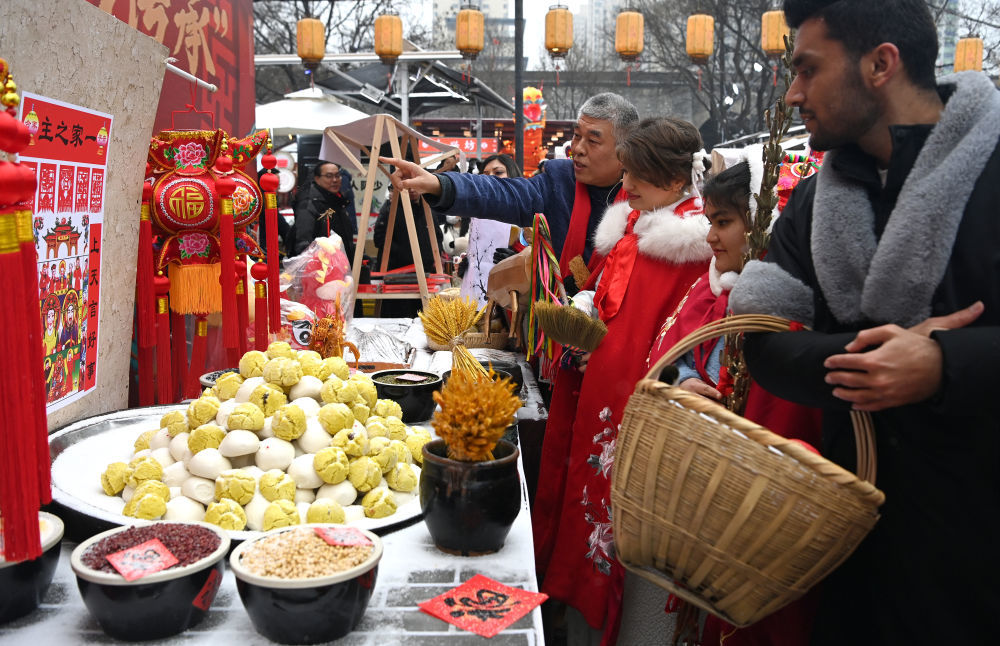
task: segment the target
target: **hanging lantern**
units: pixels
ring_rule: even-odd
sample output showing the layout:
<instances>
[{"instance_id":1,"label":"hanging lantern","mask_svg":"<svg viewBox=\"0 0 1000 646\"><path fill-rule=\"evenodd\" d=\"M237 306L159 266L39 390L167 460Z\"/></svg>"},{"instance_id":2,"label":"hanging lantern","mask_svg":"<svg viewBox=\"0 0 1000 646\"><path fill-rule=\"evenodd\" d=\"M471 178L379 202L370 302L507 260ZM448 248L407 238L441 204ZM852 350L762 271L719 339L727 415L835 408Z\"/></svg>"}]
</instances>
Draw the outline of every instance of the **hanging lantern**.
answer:
<instances>
[{"instance_id":1,"label":"hanging lantern","mask_svg":"<svg viewBox=\"0 0 1000 646\"><path fill-rule=\"evenodd\" d=\"M704 64L714 52L714 17L704 14L695 14L688 17L686 37L686 51L689 57L697 64Z\"/></svg>"},{"instance_id":2,"label":"hanging lantern","mask_svg":"<svg viewBox=\"0 0 1000 646\"><path fill-rule=\"evenodd\" d=\"M969 71L982 71L983 63L983 40L976 37L958 39L955 51L954 72Z\"/></svg>"},{"instance_id":3,"label":"hanging lantern","mask_svg":"<svg viewBox=\"0 0 1000 646\"><path fill-rule=\"evenodd\" d=\"M773 85L777 85L777 59L785 54L785 37L789 35L790 31L785 20L784 12L779 10L765 12L762 16L761 39L761 47L767 56L772 59Z\"/></svg>"},{"instance_id":4,"label":"hanging lantern","mask_svg":"<svg viewBox=\"0 0 1000 646\"><path fill-rule=\"evenodd\" d=\"M475 60L484 47L484 15L476 6L470 3L462 6L456 17L456 28L455 35L456 49L462 53L463 57L469 60Z\"/></svg>"},{"instance_id":5,"label":"hanging lantern","mask_svg":"<svg viewBox=\"0 0 1000 646\"><path fill-rule=\"evenodd\" d=\"M573 15L565 5L551 5L546 15L545 22L545 47L549 54L555 62L556 85L559 86L559 60L565 57L573 45Z\"/></svg>"},{"instance_id":6,"label":"hanging lantern","mask_svg":"<svg viewBox=\"0 0 1000 646\"><path fill-rule=\"evenodd\" d=\"M374 26L374 48L382 63L388 65L394 64L403 50L402 25L401 17L390 12L377 17Z\"/></svg>"},{"instance_id":7,"label":"hanging lantern","mask_svg":"<svg viewBox=\"0 0 1000 646\"><path fill-rule=\"evenodd\" d=\"M30 134L29 145L35 145L35 139L34 137L39 128L39 119L33 108L24 118L23 122L29 133Z\"/></svg>"},{"instance_id":8,"label":"hanging lantern","mask_svg":"<svg viewBox=\"0 0 1000 646\"><path fill-rule=\"evenodd\" d=\"M702 70L700 66L706 64L714 50L714 17L704 14L695 14L688 17L686 39L686 52L695 64L699 65L697 72L698 82L698 90L701 91Z\"/></svg>"},{"instance_id":9,"label":"hanging lantern","mask_svg":"<svg viewBox=\"0 0 1000 646\"><path fill-rule=\"evenodd\" d=\"M325 30L323 22L315 18L302 18L297 23L297 53L306 69L312 71L318 67L325 55L326 43Z\"/></svg>"},{"instance_id":10,"label":"hanging lantern","mask_svg":"<svg viewBox=\"0 0 1000 646\"><path fill-rule=\"evenodd\" d=\"M623 61L630 63L635 61L644 49L644 18L641 13L634 11L623 11L617 15L615 37L615 50Z\"/></svg>"},{"instance_id":11,"label":"hanging lantern","mask_svg":"<svg viewBox=\"0 0 1000 646\"><path fill-rule=\"evenodd\" d=\"M763 50L768 57L779 57L785 54L785 47L784 38L790 34L783 11L779 10L765 12L762 16L761 41L761 46Z\"/></svg>"},{"instance_id":12,"label":"hanging lantern","mask_svg":"<svg viewBox=\"0 0 1000 646\"><path fill-rule=\"evenodd\" d=\"M628 63L627 74L627 85L630 85L630 74L634 63L643 50L644 46L644 18L642 14L636 11L623 11L617 15L615 37L615 50L623 61Z\"/></svg>"},{"instance_id":13,"label":"hanging lantern","mask_svg":"<svg viewBox=\"0 0 1000 646\"><path fill-rule=\"evenodd\" d=\"M96 142L98 145L98 155L103 155L104 147L107 143L109 138L109 134L105 126L103 124L98 132L96 138Z\"/></svg>"},{"instance_id":14,"label":"hanging lantern","mask_svg":"<svg viewBox=\"0 0 1000 646\"><path fill-rule=\"evenodd\" d=\"M564 58L573 44L573 15L565 5L552 5L546 15L545 22L545 48L553 59Z\"/></svg>"}]
</instances>

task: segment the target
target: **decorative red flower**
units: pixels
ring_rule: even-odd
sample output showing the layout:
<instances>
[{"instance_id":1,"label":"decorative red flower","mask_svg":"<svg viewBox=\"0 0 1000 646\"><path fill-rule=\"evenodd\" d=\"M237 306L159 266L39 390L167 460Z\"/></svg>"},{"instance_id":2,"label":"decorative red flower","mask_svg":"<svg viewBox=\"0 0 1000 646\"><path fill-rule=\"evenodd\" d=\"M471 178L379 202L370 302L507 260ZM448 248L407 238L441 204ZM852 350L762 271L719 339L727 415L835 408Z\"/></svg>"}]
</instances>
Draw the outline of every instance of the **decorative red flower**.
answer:
<instances>
[{"instance_id":1,"label":"decorative red flower","mask_svg":"<svg viewBox=\"0 0 1000 646\"><path fill-rule=\"evenodd\" d=\"M203 167L205 158L207 157L207 151L202 144L195 142L189 142L178 146L176 155L174 157L175 164L178 168L191 167Z\"/></svg>"}]
</instances>

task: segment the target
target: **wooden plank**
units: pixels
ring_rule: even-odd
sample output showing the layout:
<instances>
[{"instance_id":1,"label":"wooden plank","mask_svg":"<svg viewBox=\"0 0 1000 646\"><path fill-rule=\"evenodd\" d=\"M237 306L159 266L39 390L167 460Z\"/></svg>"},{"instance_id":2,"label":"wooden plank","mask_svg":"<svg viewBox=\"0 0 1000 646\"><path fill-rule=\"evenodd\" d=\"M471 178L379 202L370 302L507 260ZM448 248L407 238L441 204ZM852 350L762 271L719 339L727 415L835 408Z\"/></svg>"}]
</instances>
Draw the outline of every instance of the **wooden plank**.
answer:
<instances>
[{"instance_id":1,"label":"wooden plank","mask_svg":"<svg viewBox=\"0 0 1000 646\"><path fill-rule=\"evenodd\" d=\"M374 189L374 182L378 167L377 157L371 157L369 161L363 198L361 223L360 223L352 267L352 274L353 280L352 289L356 300L358 289L364 248L367 235ZM377 149L380 143L384 119L384 115L378 115L373 134L372 148ZM336 143L344 148L338 137L335 133L331 133L333 139ZM359 168L363 170L363 166L358 162Z\"/></svg>"},{"instance_id":2,"label":"wooden plank","mask_svg":"<svg viewBox=\"0 0 1000 646\"><path fill-rule=\"evenodd\" d=\"M410 246L420 291L422 306L426 306L429 295L416 232L411 203L409 199L402 199L403 210L409 236ZM389 141L393 154L397 159L402 157L398 132L396 128L396 120L388 116L386 125L389 136Z\"/></svg>"}]
</instances>

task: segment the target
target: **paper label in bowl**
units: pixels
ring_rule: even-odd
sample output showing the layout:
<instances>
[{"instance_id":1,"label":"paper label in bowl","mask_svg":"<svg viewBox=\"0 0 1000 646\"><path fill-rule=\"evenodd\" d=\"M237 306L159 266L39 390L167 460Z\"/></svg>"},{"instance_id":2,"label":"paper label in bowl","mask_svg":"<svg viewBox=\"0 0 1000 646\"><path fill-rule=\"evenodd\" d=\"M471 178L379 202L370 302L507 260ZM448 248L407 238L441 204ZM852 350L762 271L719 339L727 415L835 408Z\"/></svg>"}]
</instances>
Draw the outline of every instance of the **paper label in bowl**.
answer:
<instances>
[{"instance_id":1,"label":"paper label in bowl","mask_svg":"<svg viewBox=\"0 0 1000 646\"><path fill-rule=\"evenodd\" d=\"M116 570L128 581L132 581L176 565L179 561L159 539L155 538L138 545L107 555L107 559Z\"/></svg>"},{"instance_id":2,"label":"paper label in bowl","mask_svg":"<svg viewBox=\"0 0 1000 646\"><path fill-rule=\"evenodd\" d=\"M348 527L336 528L317 527L314 532L330 545L351 546L372 545L371 540L363 533L357 529Z\"/></svg>"},{"instance_id":3,"label":"paper label in bowl","mask_svg":"<svg viewBox=\"0 0 1000 646\"><path fill-rule=\"evenodd\" d=\"M397 382L400 381L417 383L431 380L432 378L426 375L417 374L411 373L405 373L407 374L395 375L394 377Z\"/></svg>"}]
</instances>

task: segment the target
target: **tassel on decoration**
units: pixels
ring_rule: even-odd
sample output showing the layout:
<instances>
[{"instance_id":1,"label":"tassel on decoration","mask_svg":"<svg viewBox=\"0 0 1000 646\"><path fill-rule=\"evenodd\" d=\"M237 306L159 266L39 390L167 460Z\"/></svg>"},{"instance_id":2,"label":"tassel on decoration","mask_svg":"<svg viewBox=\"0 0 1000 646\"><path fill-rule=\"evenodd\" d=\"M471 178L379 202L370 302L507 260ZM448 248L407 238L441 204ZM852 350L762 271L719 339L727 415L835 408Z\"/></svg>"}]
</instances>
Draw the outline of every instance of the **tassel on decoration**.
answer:
<instances>
[{"instance_id":1,"label":"tassel on decoration","mask_svg":"<svg viewBox=\"0 0 1000 646\"><path fill-rule=\"evenodd\" d=\"M268 316L267 285L265 281L268 274L268 265L264 263L255 263L250 270L254 280L255 300L254 343L254 350L265 351L268 345Z\"/></svg>"},{"instance_id":2,"label":"tassel on decoration","mask_svg":"<svg viewBox=\"0 0 1000 646\"><path fill-rule=\"evenodd\" d=\"M36 468L25 468L27 464L33 466L38 454L35 444L35 434L24 429L33 429L29 385L17 371L6 371L1 390L5 418L0 441L0 467L3 484L0 488L0 514L3 518L3 532L6 561L18 561L37 557L41 552L37 515L39 507L37 473ZM14 206L6 206L0 214L0 289L9 302L21 304L25 298L19 247L16 228L16 214ZM23 366L30 360L23 334L28 323L24 319L24 308L19 306L0 308L0 350L10 365ZM11 184L3 181L4 176L16 175L13 165L5 162L0 177L0 185L5 195L12 195Z\"/></svg>"},{"instance_id":3,"label":"tassel on decoration","mask_svg":"<svg viewBox=\"0 0 1000 646\"><path fill-rule=\"evenodd\" d=\"M172 310L170 314L171 322L170 327L171 331L172 373L171 397L175 400L182 398L185 385L187 383L188 371L187 336L185 315Z\"/></svg>"},{"instance_id":4,"label":"tassel on decoration","mask_svg":"<svg viewBox=\"0 0 1000 646\"><path fill-rule=\"evenodd\" d=\"M262 166L269 171L259 179L260 189L264 192L265 210L266 253L267 281L267 290L269 294L268 315L270 332L278 332L280 328L280 296L279 277L280 263L278 249L278 238L277 221L278 217L276 191L279 185L279 179L274 170L277 162L276 158L271 152L271 140L268 138L268 152L261 159Z\"/></svg>"},{"instance_id":5,"label":"tassel on decoration","mask_svg":"<svg viewBox=\"0 0 1000 646\"><path fill-rule=\"evenodd\" d=\"M190 365L184 394L185 398L197 398L201 390L200 376L206 368L207 346L207 315L200 314L195 316L195 327Z\"/></svg>"},{"instance_id":6,"label":"tassel on decoration","mask_svg":"<svg viewBox=\"0 0 1000 646\"><path fill-rule=\"evenodd\" d=\"M170 296L171 305L174 310L186 314L195 314L205 312L216 312L222 309L221 293L217 290L211 289L206 289L206 285L216 284L220 282L221 271L219 263L207 264L183 265L172 263L167 268L172 288Z\"/></svg>"},{"instance_id":7,"label":"tassel on decoration","mask_svg":"<svg viewBox=\"0 0 1000 646\"><path fill-rule=\"evenodd\" d=\"M34 422L25 428L27 433L34 432L39 502L47 505L51 500L51 477L45 393L45 379L43 371L44 352L41 340L41 324L38 315L38 279L37 256L32 228L32 211L22 206L16 211L16 222L21 258L21 275L25 289L23 302L26 331L27 358L24 371L27 383L29 414ZM25 202L33 197L36 184L34 173L21 166L27 172L22 184ZM86 343L86 339L81 339L81 343Z\"/></svg>"},{"instance_id":8,"label":"tassel on decoration","mask_svg":"<svg viewBox=\"0 0 1000 646\"><path fill-rule=\"evenodd\" d=\"M168 293L170 289L170 279L160 273L154 280L154 288L156 296L156 320L157 328L156 377L158 404L174 403L171 393L172 378L170 344L170 319L168 301Z\"/></svg>"},{"instance_id":9,"label":"tassel on decoration","mask_svg":"<svg viewBox=\"0 0 1000 646\"><path fill-rule=\"evenodd\" d=\"M144 181L140 214L139 241L137 258L136 291L137 344L139 352L139 404L146 407L155 403L152 385L152 372L149 368L152 349L156 342L155 309L155 296L153 287L154 271L152 232L152 224L150 216L150 201L152 197L153 189L151 181ZM146 175L150 175L150 167L147 163Z\"/></svg>"},{"instance_id":10,"label":"tassel on decoration","mask_svg":"<svg viewBox=\"0 0 1000 646\"><path fill-rule=\"evenodd\" d=\"M21 274L24 287L23 313L27 346L27 357L25 373L28 392L28 413L31 424L25 428L34 433L34 443L36 451L36 468L39 502L45 504L51 502L51 478L45 393L45 378L43 370L44 352L41 340L41 324L38 314L38 298L39 290L36 246L32 228L32 209L37 183L34 170L16 163L15 168L19 175L19 186L21 193L15 209L15 218L21 263ZM8 152L19 153L29 145L30 135L24 123L17 121L13 143L4 145Z\"/></svg>"},{"instance_id":11,"label":"tassel on decoration","mask_svg":"<svg viewBox=\"0 0 1000 646\"><path fill-rule=\"evenodd\" d=\"M247 352L247 331L249 327L249 306L246 287L247 266L245 262L241 261L235 262L236 272L236 291L239 335L238 336L240 357Z\"/></svg>"},{"instance_id":12,"label":"tassel on decoration","mask_svg":"<svg viewBox=\"0 0 1000 646\"><path fill-rule=\"evenodd\" d=\"M223 345L226 349L230 365L237 365L239 358L238 323L237 298L236 294L234 210L232 196L237 184L232 177L232 158L229 154L228 146L224 140L221 147L221 154L216 160L214 169L218 176L215 183L221 199L221 209L219 229L220 249L220 281L222 290Z\"/></svg>"},{"instance_id":13,"label":"tassel on decoration","mask_svg":"<svg viewBox=\"0 0 1000 646\"><path fill-rule=\"evenodd\" d=\"M45 393L41 359L41 323L38 306L37 268L35 264L30 212L16 203L33 199L35 186L34 174L16 163L0 162L0 290L11 306L0 309L0 350L11 366L35 366L23 372L19 369L6 371L0 386L0 402L5 414L4 424L0 429L0 527L4 561L13 562L35 558L42 553L37 513L42 499L48 499L48 451L44 401L39 404L40 393ZM20 99L6 61L0 58L0 80L6 79L1 97L6 110L0 113L0 149L16 154L30 143L30 135L14 114ZM24 256L22 237L30 248L31 256Z\"/></svg>"}]
</instances>

